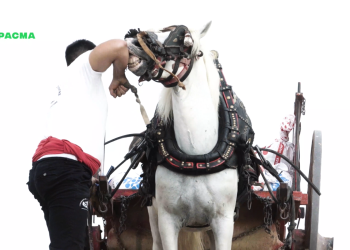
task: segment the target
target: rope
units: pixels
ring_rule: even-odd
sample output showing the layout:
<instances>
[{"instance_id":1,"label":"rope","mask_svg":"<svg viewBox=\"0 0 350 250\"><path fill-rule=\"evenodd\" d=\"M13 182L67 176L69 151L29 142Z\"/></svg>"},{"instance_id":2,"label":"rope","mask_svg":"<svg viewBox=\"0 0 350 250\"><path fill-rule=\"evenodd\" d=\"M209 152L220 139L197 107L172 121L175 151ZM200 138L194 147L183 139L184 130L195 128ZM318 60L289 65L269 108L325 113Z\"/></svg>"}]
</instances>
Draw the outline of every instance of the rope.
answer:
<instances>
[{"instance_id":1,"label":"rope","mask_svg":"<svg viewBox=\"0 0 350 250\"><path fill-rule=\"evenodd\" d=\"M141 103L140 99L138 98L136 98L136 102L139 103L140 107L140 111L145 124L146 125L150 124L150 120L149 120L148 116L144 107Z\"/></svg>"},{"instance_id":2,"label":"rope","mask_svg":"<svg viewBox=\"0 0 350 250\"><path fill-rule=\"evenodd\" d=\"M146 111L144 107L141 103L141 102L137 93L137 88L129 83L130 82L128 82L124 84L125 87L131 89L132 93L134 93L134 94L136 98L136 102L139 103L140 107L140 111L145 124L146 125L148 125L150 122Z\"/></svg>"}]
</instances>

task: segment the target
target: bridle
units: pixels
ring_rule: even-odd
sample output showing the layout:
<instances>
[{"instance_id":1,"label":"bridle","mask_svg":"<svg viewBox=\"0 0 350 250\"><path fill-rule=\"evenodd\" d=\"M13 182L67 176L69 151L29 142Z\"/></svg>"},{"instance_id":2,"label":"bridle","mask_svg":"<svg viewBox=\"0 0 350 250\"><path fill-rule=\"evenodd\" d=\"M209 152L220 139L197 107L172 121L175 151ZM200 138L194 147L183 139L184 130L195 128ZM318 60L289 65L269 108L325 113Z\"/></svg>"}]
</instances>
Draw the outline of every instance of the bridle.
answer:
<instances>
[{"instance_id":1,"label":"bridle","mask_svg":"<svg viewBox=\"0 0 350 250\"><path fill-rule=\"evenodd\" d=\"M191 34L187 27L182 25L177 26L170 26L160 31L165 32L169 31L171 32L162 45L157 39L157 35L153 32L149 32L131 29L125 37L126 38L132 37L137 38L138 42L144 51L151 59L148 64L148 68L145 74L140 77L139 82L146 80L148 81L153 80L161 83L166 87L173 87L178 86L185 90L183 82L189 75L192 69L194 61L191 56L193 41ZM172 73L163 67L169 59L175 61L174 67ZM170 75L164 79L160 79L164 71L168 72ZM185 39L192 40L192 44L185 44ZM181 64L183 68L177 76L176 74ZM199 57L204 54L201 52L195 57Z\"/></svg>"}]
</instances>

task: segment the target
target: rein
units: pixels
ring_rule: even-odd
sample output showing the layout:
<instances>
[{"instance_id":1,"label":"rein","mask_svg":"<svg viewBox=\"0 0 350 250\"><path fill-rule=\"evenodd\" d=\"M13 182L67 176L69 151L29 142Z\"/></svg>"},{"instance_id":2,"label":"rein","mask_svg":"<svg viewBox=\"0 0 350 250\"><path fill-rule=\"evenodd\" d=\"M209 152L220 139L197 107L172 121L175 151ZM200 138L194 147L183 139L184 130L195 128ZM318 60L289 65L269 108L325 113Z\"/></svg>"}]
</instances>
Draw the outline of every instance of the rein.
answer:
<instances>
[{"instance_id":1,"label":"rein","mask_svg":"<svg viewBox=\"0 0 350 250\"><path fill-rule=\"evenodd\" d=\"M111 167L107 173L106 175L107 179L111 176L112 173L116 170L126 161L137 154L140 153L140 149L137 150L135 149L132 150L124 156L124 160L116 167L115 168ZM107 142L104 144L106 145L112 142L116 141L120 139L131 137L143 137L145 140L146 135L141 133L139 134L130 134L118 137Z\"/></svg>"},{"instance_id":2,"label":"rein","mask_svg":"<svg viewBox=\"0 0 350 250\"><path fill-rule=\"evenodd\" d=\"M302 171L298 168L286 157L279 153L275 151L274 150L261 148L257 145L252 147L258 154L261 160L260 160L253 156L252 160L259 165L262 165L267 170L281 183L283 183L283 180L279 177L278 173L264 157L261 151L267 151L281 157L289 163L294 169L298 171L302 176L314 190L318 195L322 195L321 194L319 190L305 175ZM258 171L262 176L264 180L264 181L267 185L268 190L273 200L277 203L279 203L277 199L274 195L268 182L265 176L259 167L258 166Z\"/></svg>"},{"instance_id":3,"label":"rein","mask_svg":"<svg viewBox=\"0 0 350 250\"><path fill-rule=\"evenodd\" d=\"M118 137L117 137L109 141L105 142L104 146L105 145L106 145L117 140L130 137L133 136L140 137L144 137L144 135L140 134L129 134L125 135L122 136Z\"/></svg>"},{"instance_id":4,"label":"rein","mask_svg":"<svg viewBox=\"0 0 350 250\"><path fill-rule=\"evenodd\" d=\"M302 171L291 162L288 158L281 154L273 150L264 148L260 148L256 145L256 146L252 148L258 149L262 151L266 151L274 154L279 156L285 160L306 180L304 181L307 181L309 185L311 185L315 192L319 195L321 195L320 191L319 190L305 175Z\"/></svg>"},{"instance_id":5,"label":"rein","mask_svg":"<svg viewBox=\"0 0 350 250\"><path fill-rule=\"evenodd\" d=\"M134 134L129 134L118 137L108 141L103 145L106 145L117 140L130 137L143 137L143 139L141 143L135 148L135 147L128 153L124 156L124 160L117 166L115 168L111 167L107 173L106 175L107 179L108 180L112 173L115 171L126 161L136 155L140 155L144 152L143 150L146 145L143 144L150 142L147 139L147 134L140 133L138 134L132 133ZM137 93L137 88L129 83L130 82L128 82L123 85L127 88L132 90L132 94L133 92L136 98L136 102L139 103L140 107L140 112L147 127L150 123L148 116L144 107L141 103L141 102ZM122 183L133 166L139 157L135 157L126 173L118 184L114 191L112 192L111 197L112 197L119 188Z\"/></svg>"}]
</instances>

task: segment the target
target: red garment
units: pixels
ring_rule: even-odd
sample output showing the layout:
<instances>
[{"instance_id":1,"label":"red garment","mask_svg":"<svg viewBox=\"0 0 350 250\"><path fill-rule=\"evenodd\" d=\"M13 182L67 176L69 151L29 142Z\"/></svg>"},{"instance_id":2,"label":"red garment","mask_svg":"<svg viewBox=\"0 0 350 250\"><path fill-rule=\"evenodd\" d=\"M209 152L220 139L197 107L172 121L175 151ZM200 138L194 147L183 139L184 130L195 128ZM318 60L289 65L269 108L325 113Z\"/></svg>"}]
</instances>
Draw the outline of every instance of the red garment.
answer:
<instances>
[{"instance_id":1,"label":"red garment","mask_svg":"<svg viewBox=\"0 0 350 250\"><path fill-rule=\"evenodd\" d=\"M67 140L61 140L51 136L40 142L36 151L32 159L34 163L35 162L45 155L54 154L63 154L61 153L70 154L76 156L79 162L81 162L88 166L92 171L93 174L95 174L99 168L101 164L99 160L92 156L86 153L84 153L82 149L77 145Z\"/></svg>"}]
</instances>

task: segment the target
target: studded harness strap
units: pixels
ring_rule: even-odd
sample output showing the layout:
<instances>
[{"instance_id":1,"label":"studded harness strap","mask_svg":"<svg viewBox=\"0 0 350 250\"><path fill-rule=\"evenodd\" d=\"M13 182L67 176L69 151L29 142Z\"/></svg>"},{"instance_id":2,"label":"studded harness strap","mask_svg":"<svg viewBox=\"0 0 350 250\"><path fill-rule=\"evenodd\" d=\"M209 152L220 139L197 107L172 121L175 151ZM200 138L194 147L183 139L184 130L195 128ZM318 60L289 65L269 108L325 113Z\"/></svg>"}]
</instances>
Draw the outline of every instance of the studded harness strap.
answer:
<instances>
[{"instance_id":1,"label":"studded harness strap","mask_svg":"<svg viewBox=\"0 0 350 250\"><path fill-rule=\"evenodd\" d=\"M158 163L173 171L193 175L197 175L213 173L220 171L226 168L231 168L236 169L238 165L243 163L245 159L239 159L239 155L236 150L244 152L246 148L251 146L253 142L254 136L250 120L246 112L243 104L233 91L231 86L227 85L226 81L223 75L221 65L216 58L214 62L217 68L220 78L220 89L221 95L220 100L219 115L220 119L219 124L219 137L218 142L214 148L210 153L202 155L186 155L177 145L174 132L173 124L165 126L163 122L154 119L153 122L157 121L156 128L156 137L158 144Z\"/></svg>"}]
</instances>

